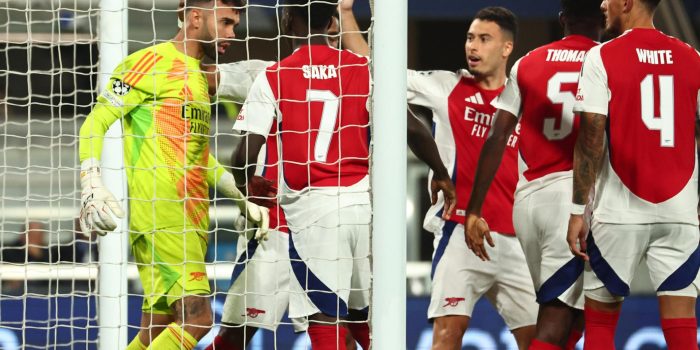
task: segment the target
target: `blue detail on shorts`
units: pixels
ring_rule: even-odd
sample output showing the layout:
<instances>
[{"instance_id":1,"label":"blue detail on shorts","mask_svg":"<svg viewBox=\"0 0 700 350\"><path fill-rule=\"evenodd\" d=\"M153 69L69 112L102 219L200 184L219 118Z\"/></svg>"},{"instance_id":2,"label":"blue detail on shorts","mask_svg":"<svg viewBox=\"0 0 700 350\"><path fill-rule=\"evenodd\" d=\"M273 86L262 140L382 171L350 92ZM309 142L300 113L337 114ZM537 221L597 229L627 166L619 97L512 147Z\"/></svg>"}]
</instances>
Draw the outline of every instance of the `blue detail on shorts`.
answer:
<instances>
[{"instance_id":1,"label":"blue detail on shorts","mask_svg":"<svg viewBox=\"0 0 700 350\"><path fill-rule=\"evenodd\" d=\"M658 292L671 291L675 291L683 289L689 286L695 279L700 268L700 245L689 257L687 261L685 262L662 283L657 290Z\"/></svg>"},{"instance_id":2,"label":"blue detail on shorts","mask_svg":"<svg viewBox=\"0 0 700 350\"><path fill-rule=\"evenodd\" d=\"M293 271L295 276L311 301L324 315L334 317L346 317L348 314L348 308L346 302L341 299L338 295L334 293L312 272L301 258L295 247L293 239L293 233L289 232L289 254Z\"/></svg>"},{"instance_id":3,"label":"blue detail on shorts","mask_svg":"<svg viewBox=\"0 0 700 350\"><path fill-rule=\"evenodd\" d=\"M231 285L233 285L237 279L241 274L244 270L250 260L254 255L256 250L259 245L258 240L254 239L250 239L248 242L246 251L242 252L237 261L231 276Z\"/></svg>"},{"instance_id":4,"label":"blue detail on shorts","mask_svg":"<svg viewBox=\"0 0 700 350\"><path fill-rule=\"evenodd\" d=\"M590 265L596 275L603 283L610 293L616 296L628 296L630 293L630 288L616 273L604 258L596 244L592 234L588 234L587 247Z\"/></svg>"},{"instance_id":5,"label":"blue detail on shorts","mask_svg":"<svg viewBox=\"0 0 700 350\"><path fill-rule=\"evenodd\" d=\"M584 261L579 258L575 257L570 260L558 270L547 280L542 284L539 290L536 294L538 304L544 304L550 302L556 299L576 282L583 272L584 268Z\"/></svg>"},{"instance_id":6,"label":"blue detail on shorts","mask_svg":"<svg viewBox=\"0 0 700 350\"><path fill-rule=\"evenodd\" d=\"M449 221L445 221L442 231L442 236L440 240L436 249L434 257L432 262L431 273L431 279L433 279L436 268L444 253L456 226L459 224L457 222ZM465 250L465 254L467 253Z\"/></svg>"}]
</instances>

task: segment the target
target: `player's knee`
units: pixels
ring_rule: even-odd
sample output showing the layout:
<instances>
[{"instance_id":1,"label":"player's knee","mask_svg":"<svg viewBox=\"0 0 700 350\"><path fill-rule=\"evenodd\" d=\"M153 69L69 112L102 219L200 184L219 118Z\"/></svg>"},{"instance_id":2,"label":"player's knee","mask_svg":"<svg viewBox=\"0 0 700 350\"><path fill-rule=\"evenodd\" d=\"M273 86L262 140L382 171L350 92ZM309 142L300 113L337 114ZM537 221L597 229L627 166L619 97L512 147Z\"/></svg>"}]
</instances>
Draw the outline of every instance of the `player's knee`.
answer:
<instances>
[{"instance_id":1,"label":"player's knee","mask_svg":"<svg viewBox=\"0 0 700 350\"><path fill-rule=\"evenodd\" d=\"M603 287L598 288L589 290L585 290L585 297L594 301L606 304L616 304L620 303L624 300L623 296L614 295L609 292L607 288Z\"/></svg>"},{"instance_id":2,"label":"player's knee","mask_svg":"<svg viewBox=\"0 0 700 350\"><path fill-rule=\"evenodd\" d=\"M468 326L468 317L456 317L450 316L448 317L440 317L435 320L433 335L436 343L440 343L453 344L457 342L460 342Z\"/></svg>"},{"instance_id":3,"label":"player's knee","mask_svg":"<svg viewBox=\"0 0 700 350\"><path fill-rule=\"evenodd\" d=\"M179 301L175 308L177 318L185 325L190 325L202 328L206 328L208 330L213 325L213 314L207 297L201 296L189 296ZM180 303L183 305L180 307Z\"/></svg>"}]
</instances>

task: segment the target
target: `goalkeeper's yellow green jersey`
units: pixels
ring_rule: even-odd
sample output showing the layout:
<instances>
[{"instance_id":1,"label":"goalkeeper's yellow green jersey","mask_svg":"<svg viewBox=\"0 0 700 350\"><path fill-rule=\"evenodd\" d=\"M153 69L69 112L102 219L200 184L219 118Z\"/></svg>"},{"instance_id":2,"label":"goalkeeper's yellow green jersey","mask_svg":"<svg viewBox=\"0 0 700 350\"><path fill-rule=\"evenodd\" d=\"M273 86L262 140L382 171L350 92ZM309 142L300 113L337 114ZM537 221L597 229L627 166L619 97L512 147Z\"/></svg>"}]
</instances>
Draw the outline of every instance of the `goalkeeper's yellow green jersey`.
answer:
<instances>
[{"instance_id":1,"label":"goalkeeper's yellow green jersey","mask_svg":"<svg viewBox=\"0 0 700 350\"><path fill-rule=\"evenodd\" d=\"M80 161L91 158L100 159L104 135L111 124L122 117L125 164L128 184L130 209L130 230L135 234L164 230L179 232L186 230L206 230L209 223L208 211L209 205L207 176L213 177L215 172L206 170L216 168L218 173L224 171L209 154L210 104L207 81L200 67L200 61L177 50L173 43L167 42L143 49L128 56L114 71L108 84L98 98L96 105L80 129Z\"/></svg>"}]
</instances>

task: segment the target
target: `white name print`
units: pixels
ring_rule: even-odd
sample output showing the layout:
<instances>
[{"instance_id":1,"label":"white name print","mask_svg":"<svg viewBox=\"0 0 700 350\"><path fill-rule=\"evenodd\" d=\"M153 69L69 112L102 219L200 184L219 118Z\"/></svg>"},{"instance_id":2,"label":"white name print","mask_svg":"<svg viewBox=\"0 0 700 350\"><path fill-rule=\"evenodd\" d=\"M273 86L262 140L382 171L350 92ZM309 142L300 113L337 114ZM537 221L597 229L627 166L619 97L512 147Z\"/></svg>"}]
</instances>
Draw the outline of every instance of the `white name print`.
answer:
<instances>
[{"instance_id":1,"label":"white name print","mask_svg":"<svg viewBox=\"0 0 700 350\"><path fill-rule=\"evenodd\" d=\"M337 68L332 65L304 65L302 68L303 73L303 77L307 79L330 79L338 77L337 72Z\"/></svg>"},{"instance_id":2,"label":"white name print","mask_svg":"<svg viewBox=\"0 0 700 350\"><path fill-rule=\"evenodd\" d=\"M569 50L553 49L549 49L548 52L546 61L553 62L583 62L587 51L577 50Z\"/></svg>"},{"instance_id":3,"label":"white name print","mask_svg":"<svg viewBox=\"0 0 700 350\"><path fill-rule=\"evenodd\" d=\"M653 64L651 65L669 64L673 64L672 50L651 50L641 49L637 48L636 50L638 57L640 63Z\"/></svg>"}]
</instances>

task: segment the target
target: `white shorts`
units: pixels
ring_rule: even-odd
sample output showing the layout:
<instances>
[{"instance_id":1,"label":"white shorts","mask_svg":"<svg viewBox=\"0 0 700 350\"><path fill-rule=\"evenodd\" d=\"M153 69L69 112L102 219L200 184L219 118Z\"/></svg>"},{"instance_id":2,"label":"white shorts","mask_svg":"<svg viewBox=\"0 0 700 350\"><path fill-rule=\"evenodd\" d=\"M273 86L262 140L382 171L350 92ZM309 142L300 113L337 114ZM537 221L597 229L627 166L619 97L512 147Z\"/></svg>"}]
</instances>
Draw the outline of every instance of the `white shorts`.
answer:
<instances>
[{"instance_id":1,"label":"white shorts","mask_svg":"<svg viewBox=\"0 0 700 350\"><path fill-rule=\"evenodd\" d=\"M605 287L610 294L620 297L629 295L630 283L641 260L645 257L652 283L658 295L673 295L697 297L700 286L698 275L700 264L700 234L697 226L688 224L649 224L629 225L600 223L593 220L592 233L588 238L587 247L591 269L584 273L584 287L587 292ZM590 293L585 294L596 299Z\"/></svg>"},{"instance_id":2,"label":"white shorts","mask_svg":"<svg viewBox=\"0 0 700 350\"><path fill-rule=\"evenodd\" d=\"M583 279L584 261L571 254L566 238L570 214L570 206L572 195L571 179L553 183L522 198L517 198L514 207L513 213L515 230L525 255L536 292L538 303L543 304L558 299L562 302L577 309L583 309Z\"/></svg>"},{"instance_id":3,"label":"white shorts","mask_svg":"<svg viewBox=\"0 0 700 350\"><path fill-rule=\"evenodd\" d=\"M239 235L236 265L232 274L232 283L225 300L222 318L222 323L233 325L243 325L275 331L289 305L290 283L296 283L296 280L290 280L291 270L288 251L288 233L276 231L269 231L268 239L261 244L256 240L247 240L244 235ZM296 332L304 331L306 327L302 320L291 320Z\"/></svg>"},{"instance_id":4,"label":"white shorts","mask_svg":"<svg viewBox=\"0 0 700 350\"><path fill-rule=\"evenodd\" d=\"M371 272L369 260L370 250L370 236L371 216L370 205L353 205L324 216L310 226L290 234L290 255L293 273L291 279L299 282L291 285L289 314L290 318L301 318L319 313L332 317L343 318L347 317L349 309L362 311L366 311L369 305Z\"/></svg>"},{"instance_id":5,"label":"white shorts","mask_svg":"<svg viewBox=\"0 0 700 350\"><path fill-rule=\"evenodd\" d=\"M491 261L481 261L466 245L463 225L447 221L440 232L435 233L433 262L431 271L432 283L431 301L428 311L428 319L451 315L462 315L471 317L474 306L480 297L485 296L495 307L511 330L535 324L538 312L534 290L523 252L516 237L492 233L495 247L486 246Z\"/></svg>"}]
</instances>

